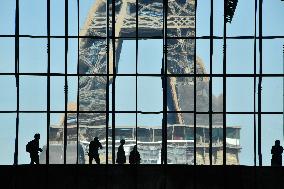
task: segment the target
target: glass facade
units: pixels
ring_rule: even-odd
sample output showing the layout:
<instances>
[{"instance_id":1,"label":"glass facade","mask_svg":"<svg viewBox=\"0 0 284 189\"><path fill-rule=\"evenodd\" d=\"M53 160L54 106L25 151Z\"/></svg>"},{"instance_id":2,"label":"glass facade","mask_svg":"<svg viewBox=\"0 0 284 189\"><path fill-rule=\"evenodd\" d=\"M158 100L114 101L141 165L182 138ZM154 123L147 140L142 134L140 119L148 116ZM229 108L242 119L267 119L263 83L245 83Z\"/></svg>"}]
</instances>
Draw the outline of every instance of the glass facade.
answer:
<instances>
[{"instance_id":1,"label":"glass facade","mask_svg":"<svg viewBox=\"0 0 284 189\"><path fill-rule=\"evenodd\" d=\"M0 164L29 164L29 156L25 149L27 142L33 139L35 133L41 133L40 145L43 149L40 158L40 164L83 164L88 163L89 142L97 136L104 147L99 151L101 164L115 164L120 139L125 139L126 143L124 147L127 161L131 150L136 144L141 157L141 164L233 165L270 165L270 148L278 138L283 144L284 133L283 116L284 24L280 21L284 16L284 3L279 0L226 0L222 1L204 0L179 0L173 1L149 0L85 0L59 0L0 1L0 148L6 150L0 158Z\"/></svg>"}]
</instances>

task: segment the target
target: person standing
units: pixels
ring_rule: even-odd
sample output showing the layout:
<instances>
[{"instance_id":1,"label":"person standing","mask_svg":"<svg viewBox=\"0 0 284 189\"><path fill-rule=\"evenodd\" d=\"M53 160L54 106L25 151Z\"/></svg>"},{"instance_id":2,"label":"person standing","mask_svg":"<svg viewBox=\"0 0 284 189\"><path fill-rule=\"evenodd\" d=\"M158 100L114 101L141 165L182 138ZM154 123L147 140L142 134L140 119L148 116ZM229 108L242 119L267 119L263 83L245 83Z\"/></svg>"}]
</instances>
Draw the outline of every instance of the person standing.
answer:
<instances>
[{"instance_id":1,"label":"person standing","mask_svg":"<svg viewBox=\"0 0 284 189\"><path fill-rule=\"evenodd\" d=\"M89 160L89 164L92 164L93 159L95 159L96 163L99 164L100 164L100 160L98 151L100 147L101 150L102 148L102 146L100 142L99 141L98 137L95 137L93 141L90 142L89 147L89 154L88 152Z\"/></svg>"},{"instance_id":2,"label":"person standing","mask_svg":"<svg viewBox=\"0 0 284 189\"><path fill-rule=\"evenodd\" d=\"M125 144L125 140L123 138L120 142L120 145L118 149L116 163L121 164L125 164L126 162L126 158L124 149L123 145Z\"/></svg>"},{"instance_id":3,"label":"person standing","mask_svg":"<svg viewBox=\"0 0 284 189\"><path fill-rule=\"evenodd\" d=\"M129 159L129 163L132 164L140 164L140 159L141 161L140 155L137 149L137 145L136 145L132 148L134 149L130 152Z\"/></svg>"},{"instance_id":4,"label":"person standing","mask_svg":"<svg viewBox=\"0 0 284 189\"><path fill-rule=\"evenodd\" d=\"M31 161L30 164L39 164L39 157L38 152L42 152L43 151L40 147L39 149L39 144L40 134L38 133L36 133L33 140L29 142L28 143L26 146L26 150L29 154L30 152L30 157Z\"/></svg>"},{"instance_id":5,"label":"person standing","mask_svg":"<svg viewBox=\"0 0 284 189\"><path fill-rule=\"evenodd\" d=\"M271 162L271 166L282 166L282 158L283 148L284 147L280 146L280 141L278 140L276 140L275 143L274 147L273 145L271 151L272 157Z\"/></svg>"}]
</instances>

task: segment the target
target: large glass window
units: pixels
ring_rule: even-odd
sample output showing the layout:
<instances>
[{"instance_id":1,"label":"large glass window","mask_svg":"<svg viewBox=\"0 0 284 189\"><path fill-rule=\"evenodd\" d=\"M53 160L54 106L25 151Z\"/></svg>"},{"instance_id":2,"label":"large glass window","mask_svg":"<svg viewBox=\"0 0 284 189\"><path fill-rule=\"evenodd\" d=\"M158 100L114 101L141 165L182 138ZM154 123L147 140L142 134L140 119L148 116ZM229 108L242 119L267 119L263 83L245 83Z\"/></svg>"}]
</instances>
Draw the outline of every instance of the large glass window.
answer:
<instances>
[{"instance_id":1,"label":"large glass window","mask_svg":"<svg viewBox=\"0 0 284 189\"><path fill-rule=\"evenodd\" d=\"M275 140L283 141L283 68L284 64L283 45L283 25L284 2L273 0L254 1L250 0L213 1L203 0L150 1L146 0L131 1L123 0L108 1L92 0L79 1L73 0L32 0L12 1L0 2L0 137L0 147L7 147L7 151L0 158L0 164L29 164L29 155L26 151L26 144L31 141L36 133L41 133L40 146L43 150L39 155L41 164L88 164L89 143L97 136L102 145L98 152L102 164L115 164L121 139L125 140L124 148L127 164L131 152L136 144L140 155L140 164L234 165L270 165L270 150Z\"/></svg>"}]
</instances>

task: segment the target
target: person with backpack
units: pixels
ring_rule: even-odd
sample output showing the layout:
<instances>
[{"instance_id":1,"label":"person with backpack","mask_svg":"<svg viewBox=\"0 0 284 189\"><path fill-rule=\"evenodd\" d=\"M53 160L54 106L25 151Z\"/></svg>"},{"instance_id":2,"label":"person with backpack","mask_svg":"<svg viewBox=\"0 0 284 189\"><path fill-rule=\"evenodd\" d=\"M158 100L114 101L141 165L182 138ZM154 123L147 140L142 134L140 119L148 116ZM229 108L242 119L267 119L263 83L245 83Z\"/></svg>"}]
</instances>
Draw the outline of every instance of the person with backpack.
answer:
<instances>
[{"instance_id":1,"label":"person with backpack","mask_svg":"<svg viewBox=\"0 0 284 189\"><path fill-rule=\"evenodd\" d=\"M43 151L40 147L39 149L39 143L40 135L41 134L37 133L34 136L34 140L30 141L26 146L26 151L31 154L30 155L31 160L30 164L39 164L39 157L38 152L42 152Z\"/></svg>"},{"instance_id":2,"label":"person with backpack","mask_svg":"<svg viewBox=\"0 0 284 189\"><path fill-rule=\"evenodd\" d=\"M88 152L89 160L89 164L92 164L93 159L95 159L96 163L99 164L100 164L100 160L98 151L100 147L101 150L102 148L102 146L100 142L99 141L98 137L95 137L93 141L90 142L89 147L89 154Z\"/></svg>"},{"instance_id":3,"label":"person with backpack","mask_svg":"<svg viewBox=\"0 0 284 189\"><path fill-rule=\"evenodd\" d=\"M118 149L116 163L121 164L125 164L126 162L126 158L124 149L123 145L125 144L125 140L123 138L120 142L120 145Z\"/></svg>"}]
</instances>

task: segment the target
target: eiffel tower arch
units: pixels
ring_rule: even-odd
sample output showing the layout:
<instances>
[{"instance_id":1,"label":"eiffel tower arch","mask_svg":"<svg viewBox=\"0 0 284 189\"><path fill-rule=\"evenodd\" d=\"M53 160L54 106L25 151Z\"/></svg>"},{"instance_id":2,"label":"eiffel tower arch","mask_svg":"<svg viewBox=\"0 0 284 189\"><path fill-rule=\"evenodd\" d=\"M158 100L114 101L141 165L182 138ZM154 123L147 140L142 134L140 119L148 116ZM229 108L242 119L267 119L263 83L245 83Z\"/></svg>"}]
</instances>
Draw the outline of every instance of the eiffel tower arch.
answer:
<instances>
[{"instance_id":1,"label":"eiffel tower arch","mask_svg":"<svg viewBox=\"0 0 284 189\"><path fill-rule=\"evenodd\" d=\"M106 39L102 39L107 36L106 27L107 20L106 9L107 5L105 0L97 0L89 12L87 19L79 35L87 37L80 39L80 49L79 68L81 74L94 74L94 76L81 76L79 83L80 99L79 109L82 111L106 111L106 92L107 78L104 76L96 76L96 74L107 74L107 64ZM169 0L168 5L167 28L167 60L168 74L194 74L194 70L195 22L195 0ZM118 37L115 41L115 67L118 67L123 38L127 38L127 40L135 39L136 31L136 0L120 0L115 2L115 37ZM138 36L147 38L154 37L163 37L163 0L152 1L144 0L139 0L138 7ZM194 84L193 77L169 77L167 83L168 87L168 109L172 111L193 110L193 97L194 93L193 88ZM106 125L106 115L103 113L85 113L80 115L79 120L80 125L97 126L101 126ZM193 121L191 117L181 113L177 114L169 117L168 122L174 124L188 124ZM109 73L113 75L113 57L112 40L110 40L109 49ZM208 88L206 79L198 78L198 90L207 92ZM112 19L112 2L109 5L109 31L109 35L113 36ZM200 58L196 59L197 73L205 73L205 68ZM109 84L113 82L113 77L109 75ZM99 36L99 39L91 38L91 36ZM200 105L200 109L207 108Z\"/></svg>"}]
</instances>

